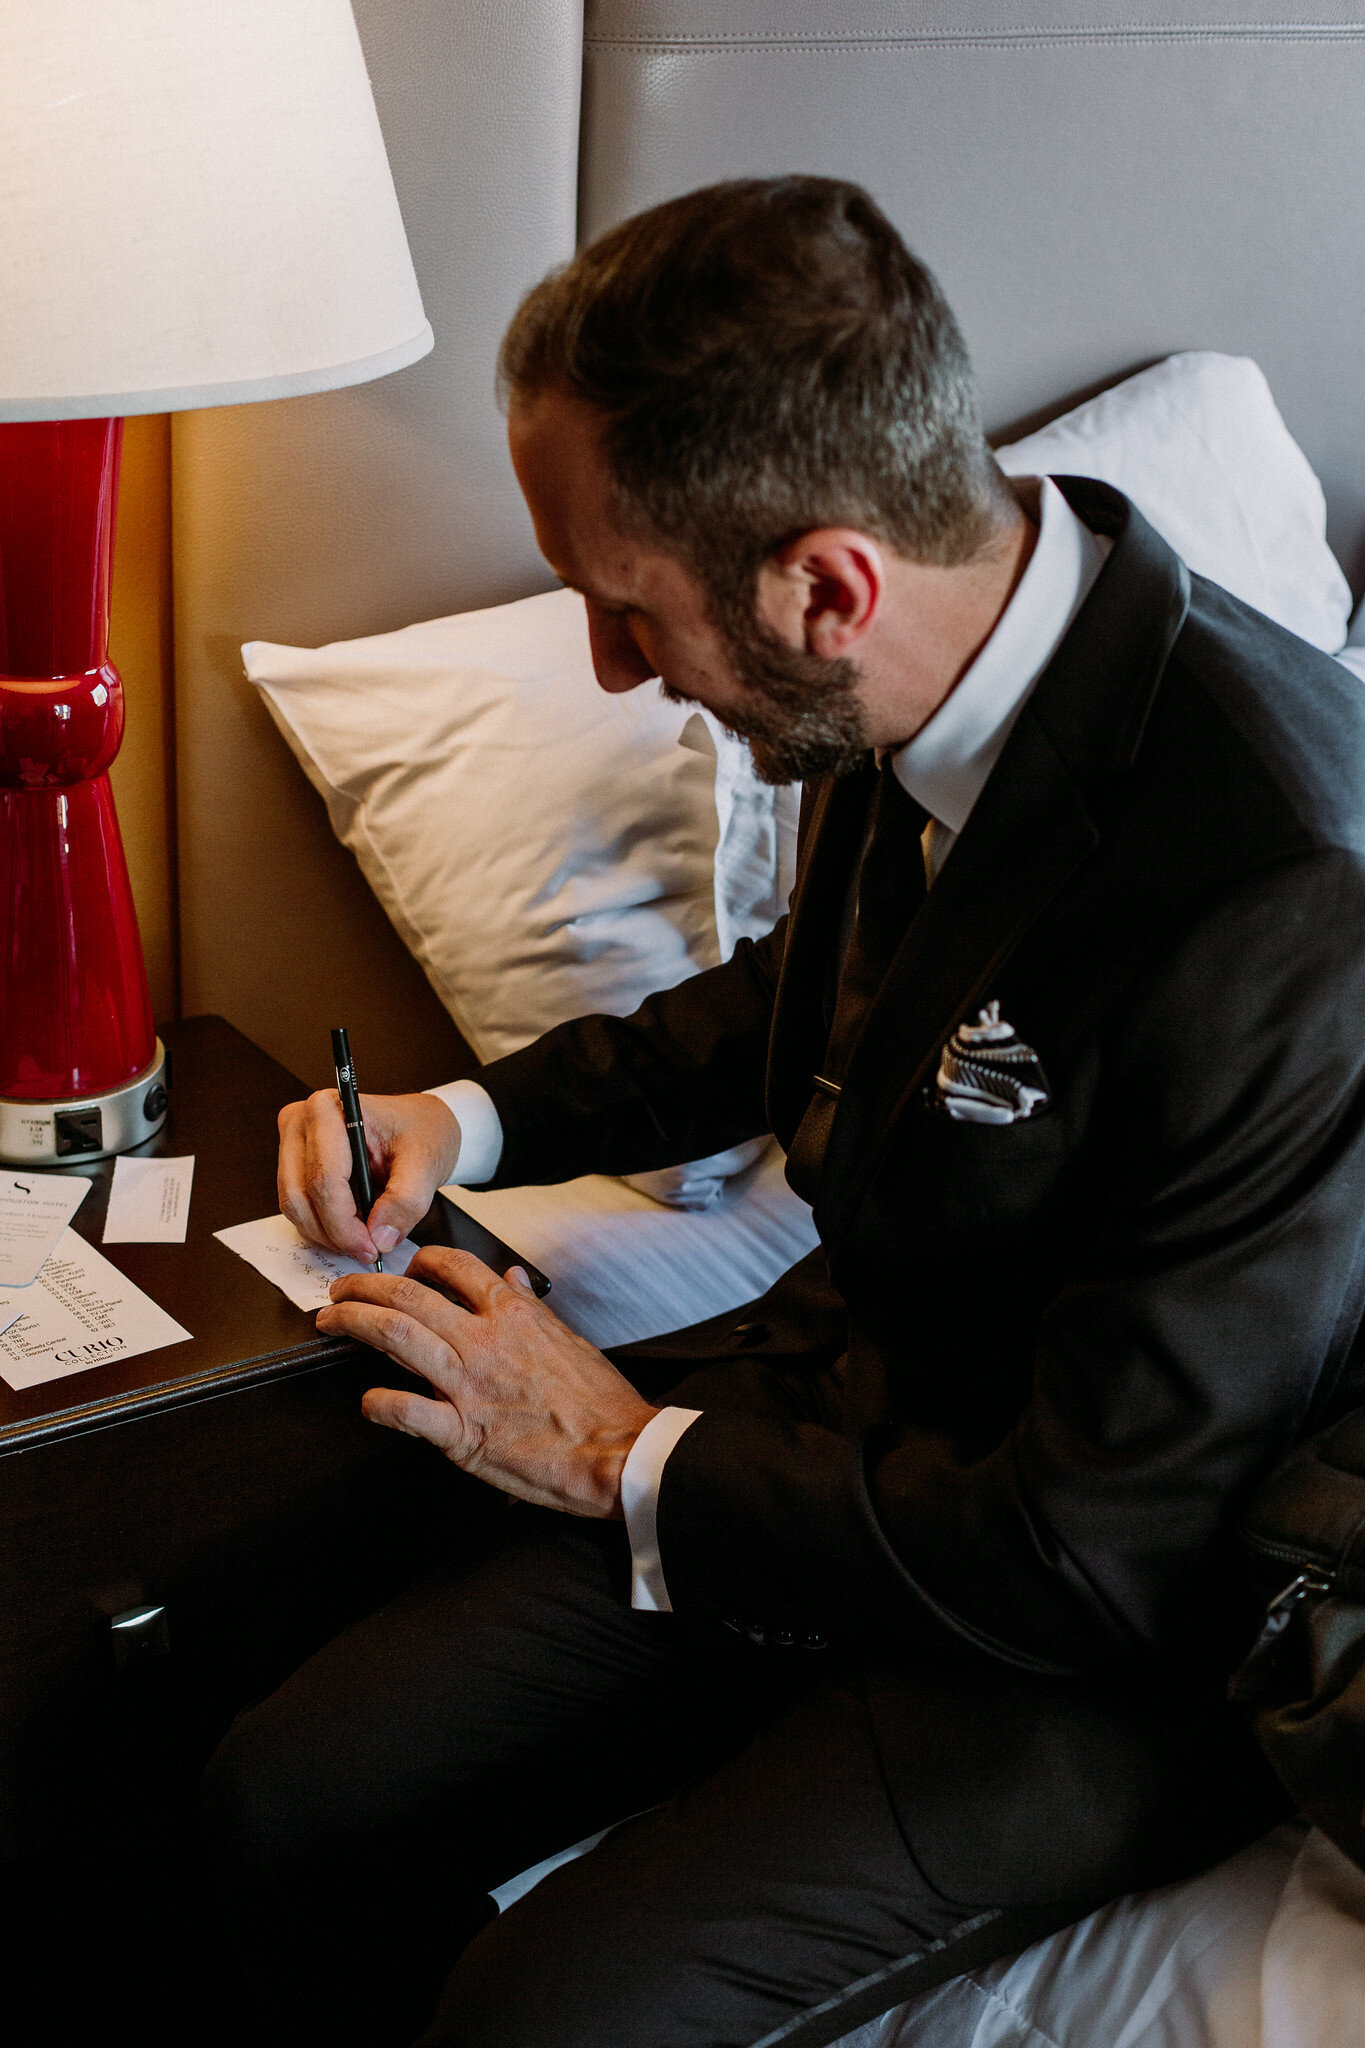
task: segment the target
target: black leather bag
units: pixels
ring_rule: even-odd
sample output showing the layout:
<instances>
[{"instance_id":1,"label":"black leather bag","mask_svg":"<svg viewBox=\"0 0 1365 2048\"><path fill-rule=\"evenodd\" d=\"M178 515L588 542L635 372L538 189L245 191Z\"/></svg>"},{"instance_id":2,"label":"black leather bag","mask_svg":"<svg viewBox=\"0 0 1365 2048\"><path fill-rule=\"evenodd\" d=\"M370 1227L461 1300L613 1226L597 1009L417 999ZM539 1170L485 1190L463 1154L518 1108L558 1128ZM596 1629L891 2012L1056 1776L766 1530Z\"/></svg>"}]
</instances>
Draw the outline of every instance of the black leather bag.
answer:
<instances>
[{"instance_id":1,"label":"black leather bag","mask_svg":"<svg viewBox=\"0 0 1365 2048\"><path fill-rule=\"evenodd\" d=\"M1299 1447L1266 1484L1242 1530L1259 1584L1272 1596L1259 1638L1231 1684L1232 1697L1250 1707L1260 1741L1276 1771L1301 1808L1354 1861L1365 1869L1365 1416L1362 1409Z\"/></svg>"}]
</instances>

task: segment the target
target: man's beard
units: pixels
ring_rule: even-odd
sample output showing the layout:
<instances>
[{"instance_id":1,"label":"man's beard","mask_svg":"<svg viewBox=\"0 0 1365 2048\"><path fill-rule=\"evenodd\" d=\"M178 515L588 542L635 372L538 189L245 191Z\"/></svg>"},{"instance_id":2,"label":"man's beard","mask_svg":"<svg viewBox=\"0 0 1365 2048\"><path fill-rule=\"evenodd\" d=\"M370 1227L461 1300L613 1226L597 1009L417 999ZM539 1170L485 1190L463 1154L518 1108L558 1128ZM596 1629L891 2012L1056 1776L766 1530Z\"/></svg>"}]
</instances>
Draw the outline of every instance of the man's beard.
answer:
<instances>
[{"instance_id":1,"label":"man's beard","mask_svg":"<svg viewBox=\"0 0 1365 2048\"><path fill-rule=\"evenodd\" d=\"M733 674L752 693L736 731L748 743L759 779L773 785L843 775L858 766L870 749L865 724L855 693L860 674L852 660L825 658L791 648L752 619L723 625ZM674 704L693 701L661 681L662 694Z\"/></svg>"}]
</instances>

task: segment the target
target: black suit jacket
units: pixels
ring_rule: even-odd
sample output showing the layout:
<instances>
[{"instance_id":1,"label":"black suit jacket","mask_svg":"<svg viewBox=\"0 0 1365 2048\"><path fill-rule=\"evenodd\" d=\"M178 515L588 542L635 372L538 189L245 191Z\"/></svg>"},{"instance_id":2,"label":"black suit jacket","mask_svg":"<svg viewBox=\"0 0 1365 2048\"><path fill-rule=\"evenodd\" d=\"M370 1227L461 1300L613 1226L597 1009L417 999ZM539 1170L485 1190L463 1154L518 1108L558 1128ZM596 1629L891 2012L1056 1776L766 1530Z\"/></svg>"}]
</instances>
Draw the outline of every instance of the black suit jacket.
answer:
<instances>
[{"instance_id":1,"label":"black suit jacket","mask_svg":"<svg viewBox=\"0 0 1365 2048\"><path fill-rule=\"evenodd\" d=\"M766 1618L855 1640L908 1835L934 1881L963 1899L1095 1893L1165 1877L1254 1825L1251 1753L1220 1701L1251 1618L1231 1536L1241 1504L1288 1446L1365 1388L1356 1342L1365 1291L1365 694L1354 676L1185 567L1126 500L1102 484L1064 479L1070 504L1115 545L1087 601L1029 700L973 813L896 957L847 1067L814 1211L846 1320L842 1429L714 1409L689 1428L667 1462L658 1510L661 1553L675 1610ZM768 1128L789 1145L822 1059L830 959L865 815L867 776L808 791L791 917L723 966L651 999L629 1020L581 1019L484 1071L507 1135L498 1184L640 1169L702 1155ZM1052 1089L1045 1113L1005 1127L953 1121L936 1103L932 1085L944 1039L989 998L1038 1053Z\"/></svg>"}]
</instances>

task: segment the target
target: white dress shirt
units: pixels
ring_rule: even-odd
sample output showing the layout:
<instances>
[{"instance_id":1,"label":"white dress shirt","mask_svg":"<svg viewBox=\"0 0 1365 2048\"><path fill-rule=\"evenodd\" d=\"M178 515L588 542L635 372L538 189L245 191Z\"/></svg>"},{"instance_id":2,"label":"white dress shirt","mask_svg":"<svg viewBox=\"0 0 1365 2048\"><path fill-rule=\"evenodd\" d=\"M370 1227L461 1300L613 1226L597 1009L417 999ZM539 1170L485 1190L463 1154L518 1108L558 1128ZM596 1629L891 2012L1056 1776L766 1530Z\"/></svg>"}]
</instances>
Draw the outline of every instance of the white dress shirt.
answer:
<instances>
[{"instance_id":1,"label":"white dress shirt","mask_svg":"<svg viewBox=\"0 0 1365 2048\"><path fill-rule=\"evenodd\" d=\"M931 886L963 828L1032 689L1047 666L1100 573L1111 544L1091 533L1072 511L1054 482L1044 477L1039 496L1039 534L1025 572L988 641L953 690L918 733L893 756L893 770L904 788L931 814L924 836L926 868ZM646 1426L631 1449L622 1476L622 1500L632 1557L632 1606L640 1610L671 1612L657 1537L657 1507L665 1460L700 1411L666 1406ZM493 1177L504 1139L497 1110L486 1091L473 1081L463 1080L430 1089L455 1113L463 1135L455 1182L470 1185ZM1030 479L1014 479L1015 487L1029 488Z\"/></svg>"},{"instance_id":2,"label":"white dress shirt","mask_svg":"<svg viewBox=\"0 0 1365 2048\"><path fill-rule=\"evenodd\" d=\"M903 788L931 814L925 837L926 866L932 884L980 795L1033 688L1089 594L1112 545L1083 526L1050 478L1043 478L1039 498L1040 530L1028 566L992 635L954 689L918 733L893 758L893 769Z\"/></svg>"}]
</instances>

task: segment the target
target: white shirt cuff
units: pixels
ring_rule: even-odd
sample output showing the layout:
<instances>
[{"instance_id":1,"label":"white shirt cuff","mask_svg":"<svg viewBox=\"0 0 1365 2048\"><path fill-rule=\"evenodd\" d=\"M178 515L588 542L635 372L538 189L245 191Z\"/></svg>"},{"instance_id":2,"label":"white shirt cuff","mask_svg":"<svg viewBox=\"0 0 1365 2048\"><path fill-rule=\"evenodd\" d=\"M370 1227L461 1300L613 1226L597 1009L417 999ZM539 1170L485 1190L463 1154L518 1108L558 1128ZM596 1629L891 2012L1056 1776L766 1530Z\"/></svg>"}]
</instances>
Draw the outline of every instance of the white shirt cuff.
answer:
<instances>
[{"instance_id":1,"label":"white shirt cuff","mask_svg":"<svg viewBox=\"0 0 1365 2048\"><path fill-rule=\"evenodd\" d=\"M632 1609L654 1612L672 1613L658 1549L657 1522L658 1497L665 1463L673 1448L701 1411L665 1406L639 1434L627 1458L621 1477L622 1503L632 1557Z\"/></svg>"},{"instance_id":2,"label":"white shirt cuff","mask_svg":"<svg viewBox=\"0 0 1365 2048\"><path fill-rule=\"evenodd\" d=\"M456 1117L461 1131L461 1145L456 1167L449 1180L451 1185L476 1185L491 1179L497 1169L503 1149L504 1135L499 1115L491 1097L476 1081L462 1079L425 1090L444 1102Z\"/></svg>"}]
</instances>

